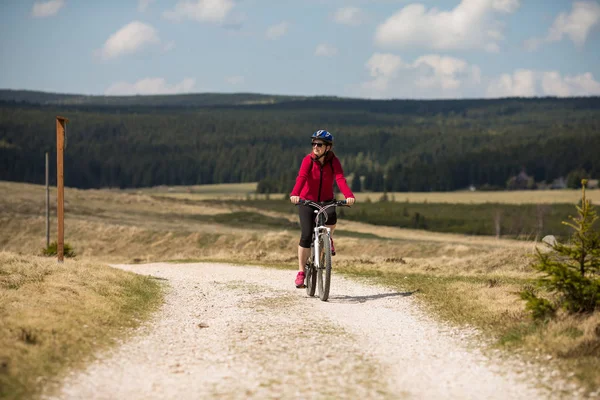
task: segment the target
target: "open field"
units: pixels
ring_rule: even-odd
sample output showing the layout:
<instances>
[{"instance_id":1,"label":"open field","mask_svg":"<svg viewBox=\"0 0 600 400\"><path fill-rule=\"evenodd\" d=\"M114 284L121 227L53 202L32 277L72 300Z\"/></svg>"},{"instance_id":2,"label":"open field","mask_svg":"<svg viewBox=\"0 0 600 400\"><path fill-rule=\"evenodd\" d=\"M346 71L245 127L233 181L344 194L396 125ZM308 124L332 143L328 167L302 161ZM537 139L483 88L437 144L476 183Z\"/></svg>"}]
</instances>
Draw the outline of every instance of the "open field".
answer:
<instances>
[{"instance_id":1,"label":"open field","mask_svg":"<svg viewBox=\"0 0 600 400\"><path fill-rule=\"evenodd\" d=\"M445 203L468 204L494 203L513 204L576 204L580 198L580 189L565 189L561 190L502 191L474 191L438 192L393 192L387 193L388 199L397 202L424 203ZM263 199L268 196L261 194L255 194L257 183L242 183L240 184L217 184L213 185L160 187L137 189L128 189L127 192L136 192L146 194L165 196L182 199L199 200L217 199L228 200L253 198L254 199ZM370 192L355 193L358 202L368 201L375 202L380 200L384 193ZM600 189L587 190L588 198L595 204L600 204ZM269 194L269 198L279 198L288 197L285 193Z\"/></svg>"},{"instance_id":2,"label":"open field","mask_svg":"<svg viewBox=\"0 0 600 400\"><path fill-rule=\"evenodd\" d=\"M430 193L416 192L396 192L387 194L389 198L397 202L428 203L452 203L467 204L494 203L517 204L549 204L564 203L575 204L580 200L580 189L565 189L563 190L543 190L521 191L485 191L435 192ZM357 193L357 200L365 202L367 198L373 201L378 201L384 193ZM600 204L600 189L587 190L588 197L595 204Z\"/></svg>"},{"instance_id":3,"label":"open field","mask_svg":"<svg viewBox=\"0 0 600 400\"><path fill-rule=\"evenodd\" d=\"M122 191L129 192L134 192L146 194L171 196L177 198L188 198L188 195L195 199L200 199L205 200L217 198L222 199L241 199L245 198L249 195L253 195L256 191L257 185L256 181L249 183L221 184L194 185L190 186L164 186L148 188L134 189L127 189Z\"/></svg>"},{"instance_id":4,"label":"open field","mask_svg":"<svg viewBox=\"0 0 600 400\"><path fill-rule=\"evenodd\" d=\"M516 293L534 277L530 265L535 249L535 242L426 232L388 227L377 227L363 223L340 220L336 240L335 270L345 274L371 277L388 286L400 289L420 289L417 297L432 313L442 319L479 328L500 348L523 353L527 358L543 360L573 373L572 378L591 388L600 386L600 336L596 333L600 324L597 315L585 318L563 318L549 325L536 325L532 323ZM80 259L101 262L133 263L170 260L189 261L214 260L254 264L289 269L291 281L296 261L296 249L299 233L295 216L275 211L216 202L209 204L189 198L157 196L155 191L115 191L66 189L65 237ZM44 186L5 182L0 182L0 192L7 194L0 198L0 250L27 255L39 254L45 242ZM55 238L55 219L53 215L51 237ZM55 197L52 193L51 204L55 207Z\"/></svg>"}]
</instances>

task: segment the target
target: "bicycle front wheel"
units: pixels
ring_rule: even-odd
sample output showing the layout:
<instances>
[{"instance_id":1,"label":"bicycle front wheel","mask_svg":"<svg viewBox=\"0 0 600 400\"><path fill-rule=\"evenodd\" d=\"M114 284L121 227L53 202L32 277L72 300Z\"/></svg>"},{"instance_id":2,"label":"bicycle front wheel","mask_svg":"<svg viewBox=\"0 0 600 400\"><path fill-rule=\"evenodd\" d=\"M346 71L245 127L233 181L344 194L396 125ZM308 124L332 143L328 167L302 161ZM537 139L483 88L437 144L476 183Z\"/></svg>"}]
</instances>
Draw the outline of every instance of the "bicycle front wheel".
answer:
<instances>
[{"instance_id":1,"label":"bicycle front wheel","mask_svg":"<svg viewBox=\"0 0 600 400\"><path fill-rule=\"evenodd\" d=\"M315 267L313 263L309 263L306 267L306 276L305 280L306 292L309 297L313 297L315 293L316 289L317 279L317 272Z\"/></svg>"},{"instance_id":2,"label":"bicycle front wheel","mask_svg":"<svg viewBox=\"0 0 600 400\"><path fill-rule=\"evenodd\" d=\"M314 253L314 246L311 246L311 254L306 264L305 269L306 276L305 280L306 292L309 297L313 297L315 293L317 280L315 263L314 262L315 258Z\"/></svg>"},{"instance_id":3,"label":"bicycle front wheel","mask_svg":"<svg viewBox=\"0 0 600 400\"><path fill-rule=\"evenodd\" d=\"M324 235L321 238L321 244L320 246L321 250L319 267L317 271L317 280L318 292L319 298L323 301L327 301L329 296L331 275L331 243L328 236Z\"/></svg>"}]
</instances>

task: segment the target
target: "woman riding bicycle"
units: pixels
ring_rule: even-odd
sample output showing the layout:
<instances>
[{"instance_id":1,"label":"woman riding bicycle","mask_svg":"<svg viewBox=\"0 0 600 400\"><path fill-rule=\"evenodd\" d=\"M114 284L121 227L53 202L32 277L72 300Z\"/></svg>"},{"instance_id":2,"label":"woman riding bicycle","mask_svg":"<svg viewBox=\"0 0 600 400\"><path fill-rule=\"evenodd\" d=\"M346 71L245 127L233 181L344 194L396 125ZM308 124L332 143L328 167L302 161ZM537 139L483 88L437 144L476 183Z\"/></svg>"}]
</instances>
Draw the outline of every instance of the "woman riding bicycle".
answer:
<instances>
[{"instance_id":1,"label":"woman riding bicycle","mask_svg":"<svg viewBox=\"0 0 600 400\"><path fill-rule=\"evenodd\" d=\"M347 201L348 206L354 204L355 200L354 196L346 181L340 161L331 150L333 145L333 135L325 130L318 130L312 134L312 151L303 159L296 179L296 183L290 195L290 201L297 205L300 199L326 203L334 200L333 186L334 180ZM298 248L299 271L296 277L295 284L298 289L304 287L305 265L310 255L312 234L315 224L313 207L305 205L299 205L299 211L301 230L301 236ZM327 225L333 234L337 220L335 206L327 209ZM332 255L336 255L332 240L331 246Z\"/></svg>"}]
</instances>

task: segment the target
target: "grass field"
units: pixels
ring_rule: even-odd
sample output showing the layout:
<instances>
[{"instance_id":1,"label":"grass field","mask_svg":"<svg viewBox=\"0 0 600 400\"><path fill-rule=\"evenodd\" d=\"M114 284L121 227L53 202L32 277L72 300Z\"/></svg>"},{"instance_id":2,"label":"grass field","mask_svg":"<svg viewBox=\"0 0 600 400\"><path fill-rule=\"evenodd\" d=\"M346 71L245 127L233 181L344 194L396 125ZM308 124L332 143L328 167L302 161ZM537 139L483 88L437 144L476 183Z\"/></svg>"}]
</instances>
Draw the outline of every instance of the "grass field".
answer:
<instances>
[{"instance_id":1,"label":"grass field","mask_svg":"<svg viewBox=\"0 0 600 400\"><path fill-rule=\"evenodd\" d=\"M499 348L518 352L532 360L542 360L574 373L571 378L591 389L600 385L600 337L597 333L600 321L597 315L577 318L561 317L556 323L537 325L532 322L524 310L524 305L516 293L534 277L530 265L537 243L488 237L438 233L371 225L356 221L340 220L336 240L335 272L352 275L365 276L400 290L419 290L415 297L434 314L445 320L478 327ZM83 262L123 262L127 263L169 260L215 260L247 264L251 263L289 269L291 283L296 265L296 253L299 231L294 214L226 202L204 202L194 197L202 193L146 191L86 190L66 189L65 237ZM0 216L0 250L29 257L39 254L45 242L44 187L37 185L0 182ZM55 219L53 210L51 237L55 238ZM218 198L222 195L213 187L210 196ZM54 209L56 200L53 193L51 200Z\"/></svg>"},{"instance_id":2,"label":"grass field","mask_svg":"<svg viewBox=\"0 0 600 400\"><path fill-rule=\"evenodd\" d=\"M42 389L51 390L59 377L70 368L80 367L99 350L114 343L115 338L126 335L127 329L139 325L162 301L162 289L158 282L147 277L110 268L97 262L68 260L60 265L53 259L4 252L0 253L0 398L15 399L37 397Z\"/></svg>"},{"instance_id":3,"label":"grass field","mask_svg":"<svg viewBox=\"0 0 600 400\"><path fill-rule=\"evenodd\" d=\"M257 183L253 183L219 184L196 185L190 186L164 186L148 188L134 189L128 189L123 191L131 193L131 192L161 196L166 196L183 199L189 198L205 200L212 199L243 199L256 193Z\"/></svg>"},{"instance_id":4,"label":"grass field","mask_svg":"<svg viewBox=\"0 0 600 400\"><path fill-rule=\"evenodd\" d=\"M574 204L580 199L580 192L577 188L560 190L505 191L475 191L439 192L393 192L387 193L388 198L396 202L425 203L444 203L467 204L495 203L514 204ZM257 183L243 183L239 184L223 184L192 186L181 186L148 188L136 190L127 190L140 193L194 200L224 199L265 199L266 195L255 193ZM369 192L355 193L358 202L368 201L375 202L382 198L383 193ZM587 190L588 198L595 204L600 204L600 189ZM271 194L267 197L274 199L287 197L287 194L281 193L277 194Z\"/></svg>"},{"instance_id":5,"label":"grass field","mask_svg":"<svg viewBox=\"0 0 600 400\"><path fill-rule=\"evenodd\" d=\"M561 204L565 203L574 204L578 202L580 198L580 190L572 189L565 189L563 190L544 190L522 191L485 191L435 192L430 193L414 192L402 192L388 193L387 196L397 202L424 203L445 203L468 204L494 203L515 204ZM366 201L368 197L372 201L377 201L382 197L383 193L358 193L356 196L358 201ZM596 189L587 191L590 200L595 204L600 204L600 190Z\"/></svg>"}]
</instances>

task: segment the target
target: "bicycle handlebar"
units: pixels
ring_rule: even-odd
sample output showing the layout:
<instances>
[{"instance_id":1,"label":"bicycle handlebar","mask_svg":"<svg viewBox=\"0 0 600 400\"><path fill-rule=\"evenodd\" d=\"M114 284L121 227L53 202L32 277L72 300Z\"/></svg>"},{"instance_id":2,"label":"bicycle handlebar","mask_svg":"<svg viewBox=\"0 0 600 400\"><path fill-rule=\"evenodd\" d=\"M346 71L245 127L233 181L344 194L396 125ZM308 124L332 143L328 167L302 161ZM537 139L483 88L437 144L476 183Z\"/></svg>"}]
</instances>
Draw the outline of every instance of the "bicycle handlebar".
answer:
<instances>
[{"instance_id":1,"label":"bicycle handlebar","mask_svg":"<svg viewBox=\"0 0 600 400\"><path fill-rule=\"evenodd\" d=\"M312 201L303 199L299 199L299 202L296 204L308 205L310 205L314 206L318 208L327 208L334 205L337 206L342 206L351 207L347 204L347 200L336 200L331 203L326 205L322 205L317 202Z\"/></svg>"},{"instance_id":2,"label":"bicycle handlebar","mask_svg":"<svg viewBox=\"0 0 600 400\"><path fill-rule=\"evenodd\" d=\"M328 204L324 205L318 203L313 201L303 199L299 199L298 203L295 205L306 205L314 207L316 215L315 218L315 223L319 225L318 218L322 213L325 217L325 221L327 221L327 214L325 211L329 208L338 206L351 207L348 205L346 200L335 200Z\"/></svg>"}]
</instances>

